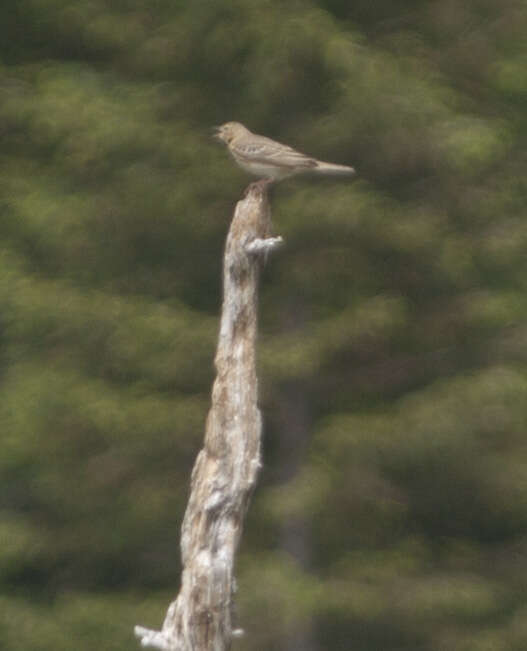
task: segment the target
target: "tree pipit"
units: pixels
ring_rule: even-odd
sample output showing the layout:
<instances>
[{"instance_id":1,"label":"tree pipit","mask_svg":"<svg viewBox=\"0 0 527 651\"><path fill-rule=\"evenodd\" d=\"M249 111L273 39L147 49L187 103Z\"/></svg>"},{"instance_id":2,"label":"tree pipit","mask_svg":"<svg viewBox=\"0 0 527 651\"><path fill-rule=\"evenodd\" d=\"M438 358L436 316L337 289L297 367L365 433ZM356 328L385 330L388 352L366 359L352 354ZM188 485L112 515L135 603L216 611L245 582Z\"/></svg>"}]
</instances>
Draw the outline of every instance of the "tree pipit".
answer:
<instances>
[{"instance_id":1,"label":"tree pipit","mask_svg":"<svg viewBox=\"0 0 527 651\"><path fill-rule=\"evenodd\" d=\"M355 174L354 168L347 166L324 162L308 156L271 139L253 133L242 124L238 122L227 122L217 128L215 136L226 144L231 154L238 165L248 172L270 182L277 181L295 175L308 172L327 175L350 176Z\"/></svg>"}]
</instances>

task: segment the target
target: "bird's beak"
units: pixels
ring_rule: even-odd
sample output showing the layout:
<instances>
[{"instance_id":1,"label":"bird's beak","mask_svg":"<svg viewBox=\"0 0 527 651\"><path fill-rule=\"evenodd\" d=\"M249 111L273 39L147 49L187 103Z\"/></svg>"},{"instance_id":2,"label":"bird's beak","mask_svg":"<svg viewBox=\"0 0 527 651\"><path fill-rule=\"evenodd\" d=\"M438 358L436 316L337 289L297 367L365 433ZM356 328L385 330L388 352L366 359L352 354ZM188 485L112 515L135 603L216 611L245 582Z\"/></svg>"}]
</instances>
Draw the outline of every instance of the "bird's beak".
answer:
<instances>
[{"instance_id":1,"label":"bird's beak","mask_svg":"<svg viewBox=\"0 0 527 651\"><path fill-rule=\"evenodd\" d=\"M213 129L213 135L212 137L216 139L221 141L222 140L221 135L222 130L221 126L214 126Z\"/></svg>"}]
</instances>

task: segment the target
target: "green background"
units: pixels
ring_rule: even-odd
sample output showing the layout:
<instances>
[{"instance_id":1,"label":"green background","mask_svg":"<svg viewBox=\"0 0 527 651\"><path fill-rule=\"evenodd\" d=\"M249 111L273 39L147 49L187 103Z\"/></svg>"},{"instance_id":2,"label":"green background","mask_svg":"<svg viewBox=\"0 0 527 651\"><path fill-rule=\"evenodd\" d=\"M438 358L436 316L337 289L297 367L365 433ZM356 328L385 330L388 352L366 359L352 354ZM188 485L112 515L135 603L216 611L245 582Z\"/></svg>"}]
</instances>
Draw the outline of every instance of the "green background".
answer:
<instances>
[{"instance_id":1,"label":"green background","mask_svg":"<svg viewBox=\"0 0 527 651\"><path fill-rule=\"evenodd\" d=\"M131 632L135 623L158 629L179 584L179 534L192 464L201 445L210 392L221 295L221 256L232 210L249 179L210 138L212 126L232 119L324 160L356 166L358 179L291 179L272 190L273 221L286 246L271 257L262 277L258 352L261 407L265 421L264 466L248 516L238 563L238 618L247 635L232 647L240 651L519 651L527 648L527 156L527 4L518 0L197 1L165 0L6 0L0 7L0 641L6 651L121 650L139 648Z\"/></svg>"}]
</instances>

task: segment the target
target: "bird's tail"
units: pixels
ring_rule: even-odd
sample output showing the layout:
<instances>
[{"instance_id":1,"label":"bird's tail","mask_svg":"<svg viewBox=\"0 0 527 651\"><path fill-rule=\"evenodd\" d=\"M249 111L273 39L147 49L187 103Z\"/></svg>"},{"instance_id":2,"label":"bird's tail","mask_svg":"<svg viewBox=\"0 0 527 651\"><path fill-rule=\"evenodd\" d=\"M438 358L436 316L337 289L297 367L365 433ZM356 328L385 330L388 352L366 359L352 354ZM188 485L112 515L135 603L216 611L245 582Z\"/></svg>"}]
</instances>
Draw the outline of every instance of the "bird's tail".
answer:
<instances>
[{"instance_id":1,"label":"bird's tail","mask_svg":"<svg viewBox=\"0 0 527 651\"><path fill-rule=\"evenodd\" d=\"M316 167L313 168L313 171L321 173L330 175L334 175L351 176L355 174L355 170L353 167L324 162L322 161L316 161Z\"/></svg>"}]
</instances>

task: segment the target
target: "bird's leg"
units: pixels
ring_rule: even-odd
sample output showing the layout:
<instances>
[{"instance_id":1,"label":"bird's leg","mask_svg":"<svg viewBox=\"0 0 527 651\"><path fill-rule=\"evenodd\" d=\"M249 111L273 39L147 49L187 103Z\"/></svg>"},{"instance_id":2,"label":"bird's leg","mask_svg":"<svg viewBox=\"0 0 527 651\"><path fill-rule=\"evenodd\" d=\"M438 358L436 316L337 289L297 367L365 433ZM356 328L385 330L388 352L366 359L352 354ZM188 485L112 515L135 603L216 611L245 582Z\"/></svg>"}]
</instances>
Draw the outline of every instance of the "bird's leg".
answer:
<instances>
[{"instance_id":1,"label":"bird's leg","mask_svg":"<svg viewBox=\"0 0 527 651\"><path fill-rule=\"evenodd\" d=\"M271 186L274 180L275 179L269 178L263 178L256 181L256 183L262 190L266 190L267 189Z\"/></svg>"},{"instance_id":2,"label":"bird's leg","mask_svg":"<svg viewBox=\"0 0 527 651\"><path fill-rule=\"evenodd\" d=\"M253 188L258 190L261 192L266 192L271 185L272 185L274 180L270 178L263 178L251 183L246 190L245 195Z\"/></svg>"}]
</instances>

